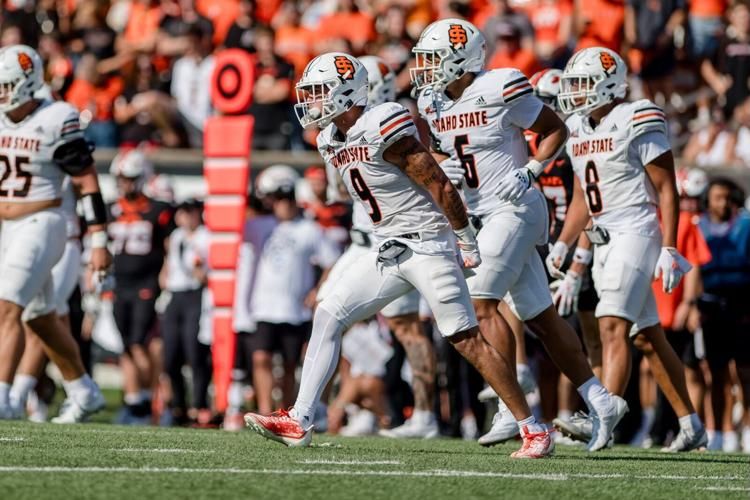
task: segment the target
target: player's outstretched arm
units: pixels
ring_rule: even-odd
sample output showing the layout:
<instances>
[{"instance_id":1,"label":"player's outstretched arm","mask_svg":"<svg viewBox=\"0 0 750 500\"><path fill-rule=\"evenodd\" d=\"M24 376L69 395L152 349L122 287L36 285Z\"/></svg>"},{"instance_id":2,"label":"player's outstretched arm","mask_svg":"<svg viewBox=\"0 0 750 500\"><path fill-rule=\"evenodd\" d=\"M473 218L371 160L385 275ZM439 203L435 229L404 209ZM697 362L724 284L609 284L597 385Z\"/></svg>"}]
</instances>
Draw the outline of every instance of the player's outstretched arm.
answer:
<instances>
[{"instance_id":1,"label":"player's outstretched arm","mask_svg":"<svg viewBox=\"0 0 750 500\"><path fill-rule=\"evenodd\" d=\"M460 230L467 227L469 223L465 207L459 193L436 162L434 158L420 142L414 136L406 136L394 143L385 151L383 156L386 161L395 165L405 172L407 176L417 184L428 190L433 198L445 214L454 230Z\"/></svg>"},{"instance_id":2,"label":"player's outstretched arm","mask_svg":"<svg viewBox=\"0 0 750 500\"><path fill-rule=\"evenodd\" d=\"M473 228L470 226L465 206L457 190L429 152L414 136L405 136L394 143L385 151L383 156L385 160L401 169L412 181L428 190L431 195L448 219L457 237L463 263L465 268L473 268L480 265L481 260Z\"/></svg>"}]
</instances>

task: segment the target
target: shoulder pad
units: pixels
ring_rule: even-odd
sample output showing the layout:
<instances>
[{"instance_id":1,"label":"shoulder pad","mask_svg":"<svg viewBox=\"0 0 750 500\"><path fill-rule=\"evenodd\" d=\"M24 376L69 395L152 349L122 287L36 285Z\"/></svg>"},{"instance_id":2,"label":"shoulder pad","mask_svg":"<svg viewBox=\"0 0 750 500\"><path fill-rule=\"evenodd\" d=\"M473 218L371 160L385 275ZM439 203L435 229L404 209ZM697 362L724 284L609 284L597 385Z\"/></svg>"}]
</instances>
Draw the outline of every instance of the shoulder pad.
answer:
<instances>
[{"instance_id":1,"label":"shoulder pad","mask_svg":"<svg viewBox=\"0 0 750 500\"><path fill-rule=\"evenodd\" d=\"M372 109L367 117L367 128L371 131L374 127L376 137L385 144L389 145L403 135L416 133L416 128L410 112L403 105L396 103L384 103Z\"/></svg>"},{"instance_id":2,"label":"shoulder pad","mask_svg":"<svg viewBox=\"0 0 750 500\"><path fill-rule=\"evenodd\" d=\"M89 167L94 163L92 154L94 150L94 145L83 138L83 136L63 143L56 148L53 154L53 160L63 171L72 176L80 175Z\"/></svg>"},{"instance_id":3,"label":"shoulder pad","mask_svg":"<svg viewBox=\"0 0 750 500\"><path fill-rule=\"evenodd\" d=\"M668 127L664 111L658 106L648 100L644 99L635 102L630 105L630 127L634 138L647 132L655 131L662 132L668 135Z\"/></svg>"},{"instance_id":4,"label":"shoulder pad","mask_svg":"<svg viewBox=\"0 0 750 500\"><path fill-rule=\"evenodd\" d=\"M501 102L505 104L511 104L518 99L526 95L533 94L533 89L526 76L520 70L509 68L511 69L501 69L492 71L490 74L496 78L495 80L500 88L501 96Z\"/></svg>"}]
</instances>

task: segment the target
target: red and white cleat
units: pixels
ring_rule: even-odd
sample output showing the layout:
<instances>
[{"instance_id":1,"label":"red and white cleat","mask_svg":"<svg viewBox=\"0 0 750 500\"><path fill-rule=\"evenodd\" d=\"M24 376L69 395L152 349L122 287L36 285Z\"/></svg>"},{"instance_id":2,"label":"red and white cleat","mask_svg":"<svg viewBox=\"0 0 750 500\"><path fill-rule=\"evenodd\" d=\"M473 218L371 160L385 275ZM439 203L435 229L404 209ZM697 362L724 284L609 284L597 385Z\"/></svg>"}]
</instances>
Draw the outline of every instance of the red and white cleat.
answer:
<instances>
[{"instance_id":1,"label":"red and white cleat","mask_svg":"<svg viewBox=\"0 0 750 500\"><path fill-rule=\"evenodd\" d=\"M552 455L554 451L554 443L549 432L546 428L543 432L529 433L527 427L524 427L522 432L523 444L521 448L511 454L511 458L536 459L548 457Z\"/></svg>"},{"instance_id":2,"label":"red and white cleat","mask_svg":"<svg viewBox=\"0 0 750 500\"><path fill-rule=\"evenodd\" d=\"M288 411L284 410L279 410L267 416L251 413L247 413L244 417L245 424L260 435L268 439L282 443L290 447L305 447L310 444L312 437L312 427L306 430L302 427L298 421L290 415Z\"/></svg>"}]
</instances>

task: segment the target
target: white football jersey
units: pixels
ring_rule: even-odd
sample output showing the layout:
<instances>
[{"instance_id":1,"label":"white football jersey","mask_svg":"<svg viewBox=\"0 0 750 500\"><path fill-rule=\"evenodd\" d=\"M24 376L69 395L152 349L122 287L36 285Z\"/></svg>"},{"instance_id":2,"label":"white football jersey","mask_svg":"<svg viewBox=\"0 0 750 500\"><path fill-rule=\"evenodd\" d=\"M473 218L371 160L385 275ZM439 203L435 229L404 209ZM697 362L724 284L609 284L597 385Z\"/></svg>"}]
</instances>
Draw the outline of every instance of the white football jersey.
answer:
<instances>
[{"instance_id":1,"label":"white football jersey","mask_svg":"<svg viewBox=\"0 0 750 500\"><path fill-rule=\"evenodd\" d=\"M654 188L645 170L645 166L660 155L670 150L667 125L664 112L649 100L640 100L635 102L619 104L593 129L587 116L571 115L566 123L571 133L566 146L574 170L584 191L589 211L596 224L611 230L652 233L658 231L658 220L656 213L658 199Z\"/></svg>"},{"instance_id":2,"label":"white football jersey","mask_svg":"<svg viewBox=\"0 0 750 500\"><path fill-rule=\"evenodd\" d=\"M43 100L35 111L19 123L11 122L4 113L0 113L0 193L0 201L21 202L45 201L61 198L62 183L66 174L53 162L53 154L60 145L83 136L79 123L79 112L67 102Z\"/></svg>"},{"instance_id":3,"label":"white football jersey","mask_svg":"<svg viewBox=\"0 0 750 500\"><path fill-rule=\"evenodd\" d=\"M352 199L363 206L371 221L373 233L377 241L418 232L423 240L431 239L449 230L448 221L427 191L413 182L403 171L383 158L384 152L394 143L405 136L416 136L417 131L408 110L396 103L385 103L366 110L344 137L336 137L336 127L332 123L318 135L318 149L326 164L334 167L340 175Z\"/></svg>"},{"instance_id":4,"label":"white football jersey","mask_svg":"<svg viewBox=\"0 0 750 500\"><path fill-rule=\"evenodd\" d=\"M506 174L524 166L528 160L528 151L523 131L533 125L544 105L534 94L527 78L518 70L508 68L481 72L458 100L452 101L443 94L435 94L428 90L419 95L418 104L420 115L428 122L433 139L433 149L463 163L466 172L463 187L468 210L474 215L485 216L508 204L496 196L500 181Z\"/></svg>"}]
</instances>

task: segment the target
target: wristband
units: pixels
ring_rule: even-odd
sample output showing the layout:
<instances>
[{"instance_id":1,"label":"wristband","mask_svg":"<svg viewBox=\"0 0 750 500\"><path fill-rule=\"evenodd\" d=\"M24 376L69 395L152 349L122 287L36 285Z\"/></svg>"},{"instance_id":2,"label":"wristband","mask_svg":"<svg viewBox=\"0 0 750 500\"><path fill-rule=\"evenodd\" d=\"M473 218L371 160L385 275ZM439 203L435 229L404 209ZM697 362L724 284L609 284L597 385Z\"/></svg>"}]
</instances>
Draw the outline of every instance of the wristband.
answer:
<instances>
[{"instance_id":1,"label":"wristband","mask_svg":"<svg viewBox=\"0 0 750 500\"><path fill-rule=\"evenodd\" d=\"M475 240L475 233L470 223L467 226L461 229L453 230L460 242L471 242Z\"/></svg>"},{"instance_id":2,"label":"wristband","mask_svg":"<svg viewBox=\"0 0 750 500\"><path fill-rule=\"evenodd\" d=\"M532 158L527 163L525 166L532 174L535 179L543 172L545 168L542 162Z\"/></svg>"},{"instance_id":3,"label":"wristband","mask_svg":"<svg viewBox=\"0 0 750 500\"><path fill-rule=\"evenodd\" d=\"M80 200L81 202L84 219L88 226L106 224L107 220L107 209L100 192L94 192L82 195Z\"/></svg>"},{"instance_id":4,"label":"wristband","mask_svg":"<svg viewBox=\"0 0 750 500\"><path fill-rule=\"evenodd\" d=\"M593 253L589 250L578 246L575 250L573 258L573 262L578 263L585 265L589 265L592 261Z\"/></svg>"},{"instance_id":5,"label":"wristband","mask_svg":"<svg viewBox=\"0 0 750 500\"><path fill-rule=\"evenodd\" d=\"M102 230L93 232L90 236L90 245L92 249L101 248L106 248L108 241L108 235L106 231L100 231Z\"/></svg>"}]
</instances>

